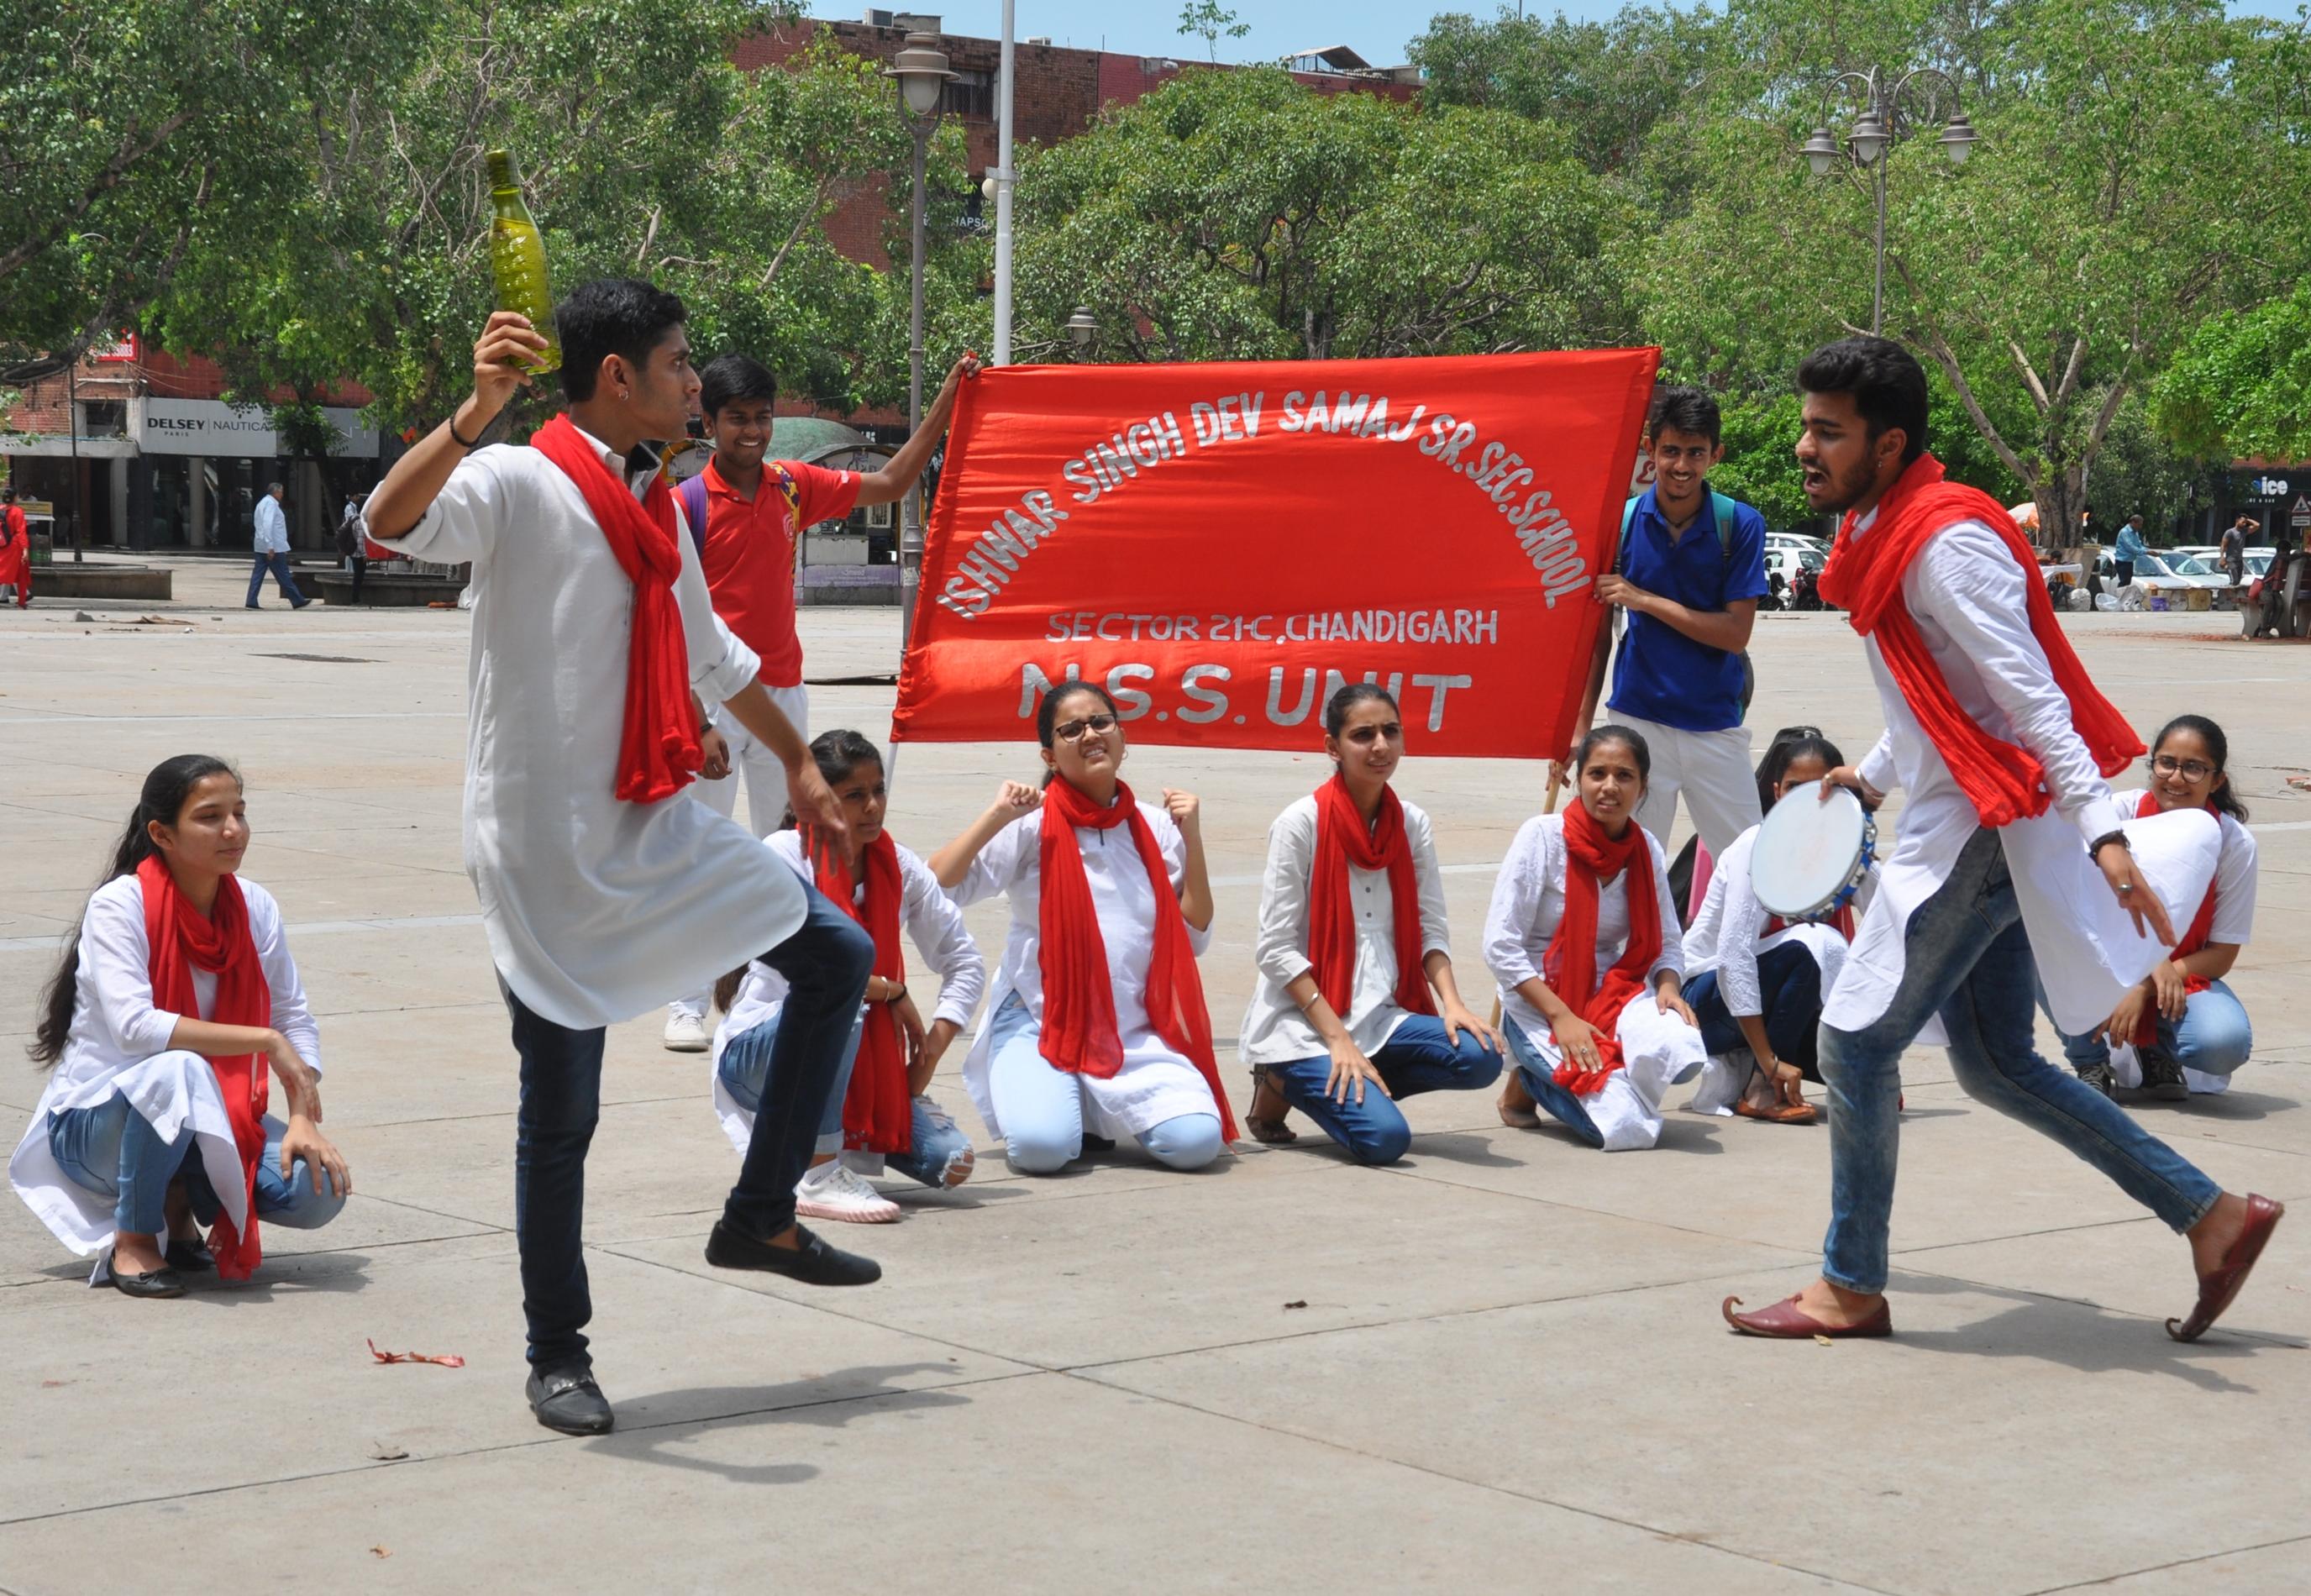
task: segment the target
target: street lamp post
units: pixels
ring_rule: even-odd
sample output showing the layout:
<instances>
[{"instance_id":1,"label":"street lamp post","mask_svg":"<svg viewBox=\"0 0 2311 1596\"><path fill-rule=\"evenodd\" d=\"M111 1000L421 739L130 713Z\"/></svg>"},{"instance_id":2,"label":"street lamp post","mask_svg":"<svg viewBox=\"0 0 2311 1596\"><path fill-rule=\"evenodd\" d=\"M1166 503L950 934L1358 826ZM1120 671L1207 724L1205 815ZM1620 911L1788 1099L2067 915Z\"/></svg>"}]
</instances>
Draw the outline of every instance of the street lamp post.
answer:
<instances>
[{"instance_id":1,"label":"street lamp post","mask_svg":"<svg viewBox=\"0 0 2311 1596\"><path fill-rule=\"evenodd\" d=\"M1949 88L1952 111L1936 142L1954 166L1964 164L1979 135L1958 107L1958 85L1949 74L1935 67L1914 67L1889 83L1875 67L1865 73L1850 71L1836 75L1824 89L1822 120L1800 150L1817 177L1827 177L1842 160L1871 174L1875 211L1873 297L1871 330L1874 336L1882 332L1888 158L1892 144L1929 126L1939 92L1926 101L1926 121L1904 109L1904 95L1920 79L1935 79ZM1842 147L1830 131L1829 97L1848 84L1861 89L1865 105Z\"/></svg>"},{"instance_id":2,"label":"street lamp post","mask_svg":"<svg viewBox=\"0 0 2311 1596\"><path fill-rule=\"evenodd\" d=\"M924 346L924 284L926 242L926 169L928 146L939 118L939 103L945 84L955 75L948 67L948 57L937 48L937 34L911 33L884 75L896 81L912 135L911 250L909 436L920 427ZM919 492L911 487L901 502L900 562L903 619L902 658L911 632L920 582L924 540Z\"/></svg>"},{"instance_id":3,"label":"street lamp post","mask_svg":"<svg viewBox=\"0 0 2311 1596\"><path fill-rule=\"evenodd\" d=\"M1072 344L1078 359L1086 353L1096 333L1096 320L1088 307L1077 306L1062 327Z\"/></svg>"}]
</instances>

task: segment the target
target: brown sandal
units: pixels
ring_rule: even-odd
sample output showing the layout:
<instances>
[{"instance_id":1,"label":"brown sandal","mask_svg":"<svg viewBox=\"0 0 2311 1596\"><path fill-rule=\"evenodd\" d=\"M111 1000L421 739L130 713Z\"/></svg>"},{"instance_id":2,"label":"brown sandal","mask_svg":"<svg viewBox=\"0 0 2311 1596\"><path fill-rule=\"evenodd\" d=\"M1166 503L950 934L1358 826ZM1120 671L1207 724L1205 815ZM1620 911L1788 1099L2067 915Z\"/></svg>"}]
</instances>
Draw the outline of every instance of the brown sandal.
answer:
<instances>
[{"instance_id":1,"label":"brown sandal","mask_svg":"<svg viewBox=\"0 0 2311 1596\"><path fill-rule=\"evenodd\" d=\"M1267 1065L1253 1065L1251 1068L1253 1094L1243 1118L1244 1128L1253 1139L1265 1145L1287 1146L1296 1142L1298 1135L1285 1123L1291 1106L1283 1093L1270 1080ZM1259 1113L1264 1094L1282 1104L1281 1111L1271 1116Z\"/></svg>"}]
</instances>

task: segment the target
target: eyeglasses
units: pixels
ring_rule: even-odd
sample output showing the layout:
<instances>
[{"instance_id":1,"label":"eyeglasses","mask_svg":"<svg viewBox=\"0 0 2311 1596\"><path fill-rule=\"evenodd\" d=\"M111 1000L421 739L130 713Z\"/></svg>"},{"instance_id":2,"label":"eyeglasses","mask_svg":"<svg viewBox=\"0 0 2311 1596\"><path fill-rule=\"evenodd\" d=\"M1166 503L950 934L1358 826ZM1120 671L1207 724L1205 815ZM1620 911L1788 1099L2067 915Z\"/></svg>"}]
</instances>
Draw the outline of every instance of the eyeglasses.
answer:
<instances>
[{"instance_id":1,"label":"eyeglasses","mask_svg":"<svg viewBox=\"0 0 2311 1596\"><path fill-rule=\"evenodd\" d=\"M2206 780L2215 773L2213 767L2198 760L2178 760L2172 756L2161 754L2154 757L2150 762L2153 772L2161 777L2172 777L2178 774L2193 784Z\"/></svg>"},{"instance_id":2,"label":"eyeglasses","mask_svg":"<svg viewBox=\"0 0 2311 1596\"><path fill-rule=\"evenodd\" d=\"M1103 734L1114 728L1119 722L1116 714L1102 712L1083 719L1061 723L1054 727L1054 735L1057 739L1071 743L1080 740L1086 734Z\"/></svg>"}]
</instances>

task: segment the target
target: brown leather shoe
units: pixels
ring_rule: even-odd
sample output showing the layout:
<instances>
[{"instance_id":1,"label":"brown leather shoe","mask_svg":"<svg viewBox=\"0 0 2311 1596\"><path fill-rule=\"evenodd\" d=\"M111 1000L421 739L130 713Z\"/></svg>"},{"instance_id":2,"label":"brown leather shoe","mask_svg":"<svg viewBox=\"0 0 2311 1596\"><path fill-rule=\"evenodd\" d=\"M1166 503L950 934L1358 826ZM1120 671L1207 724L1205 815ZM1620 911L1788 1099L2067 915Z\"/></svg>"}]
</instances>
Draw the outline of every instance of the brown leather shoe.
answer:
<instances>
[{"instance_id":1,"label":"brown leather shoe","mask_svg":"<svg viewBox=\"0 0 2311 1596\"><path fill-rule=\"evenodd\" d=\"M2283 1204L2256 1194L2247 1195L2248 1213L2243 1228L2215 1269L2199 1277L2199 1297L2187 1320L2167 1320L2166 1327L2171 1338L2183 1342L2195 1341L2211 1327L2237 1295L2285 1210Z\"/></svg>"},{"instance_id":2,"label":"brown leather shoe","mask_svg":"<svg viewBox=\"0 0 2311 1596\"><path fill-rule=\"evenodd\" d=\"M1288 1146L1297 1141L1297 1134L1286 1124L1291 1105L1280 1089L1274 1082L1266 1065L1252 1066L1253 1095L1243 1118L1245 1129L1257 1142L1272 1146ZM1261 1112L1271 1107L1274 1112Z\"/></svg>"},{"instance_id":3,"label":"brown leather shoe","mask_svg":"<svg viewBox=\"0 0 2311 1596\"><path fill-rule=\"evenodd\" d=\"M1736 1115L1770 1123L1806 1125L1817 1123L1818 1112L1812 1104L1779 1103L1767 1106L1757 1106L1745 1097L1736 1101L1732 1110Z\"/></svg>"},{"instance_id":4,"label":"brown leather shoe","mask_svg":"<svg viewBox=\"0 0 2311 1596\"><path fill-rule=\"evenodd\" d=\"M1800 1294L1755 1313L1738 1313L1733 1311L1743 1300L1734 1296L1725 1298L1720 1309L1727 1323L1740 1333L1768 1339L1806 1339L1817 1337L1835 1339L1888 1337L1892 1333L1888 1305L1882 1296L1875 1312L1869 1318L1851 1326L1832 1326L1818 1321L1799 1308Z\"/></svg>"}]
</instances>

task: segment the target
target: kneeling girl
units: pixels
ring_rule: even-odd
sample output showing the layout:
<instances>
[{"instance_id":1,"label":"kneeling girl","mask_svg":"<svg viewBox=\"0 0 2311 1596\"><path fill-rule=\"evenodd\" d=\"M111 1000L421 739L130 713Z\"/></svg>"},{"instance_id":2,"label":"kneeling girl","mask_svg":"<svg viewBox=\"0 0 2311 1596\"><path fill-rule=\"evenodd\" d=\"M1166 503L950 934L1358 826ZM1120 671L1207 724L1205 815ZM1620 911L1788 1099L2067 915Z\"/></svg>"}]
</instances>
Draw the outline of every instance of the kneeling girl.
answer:
<instances>
[{"instance_id":1,"label":"kneeling girl","mask_svg":"<svg viewBox=\"0 0 2311 1596\"><path fill-rule=\"evenodd\" d=\"M76 1254L101 1259L91 1281L144 1298L181 1295L184 1273L215 1269L226 1279L248 1278L261 1260L260 1223L315 1229L336 1217L352 1188L344 1160L320 1131L318 1039L273 897L237 872L250 836L240 779L222 759L180 754L151 771L116 854L47 990L31 1057L52 1069L39 1103L10 1164L11 1184L57 1239ZM267 1113L275 1075L286 1099L287 1119ZM213 1226L204 1245L195 1224Z\"/></svg>"},{"instance_id":2,"label":"kneeling girl","mask_svg":"<svg viewBox=\"0 0 2311 1596\"><path fill-rule=\"evenodd\" d=\"M1536 1107L1545 1109L1591 1146L1609 1151L1650 1148L1661 1133L1661 1103L1668 1087L1697 1075L1705 1061L1701 1037L1682 996L1677 922L1661 847L1634 819L1651 765L1644 737L1626 726L1606 725L1591 731L1577 748L1577 804L1524 823L1504 861L1491 903L1486 935L1486 962L1500 982L1505 1038L1518 1067L1500 1102L1502 1118L1513 1127L1537 1127Z\"/></svg>"},{"instance_id":3,"label":"kneeling girl","mask_svg":"<svg viewBox=\"0 0 2311 1596\"><path fill-rule=\"evenodd\" d=\"M989 810L930 863L958 904L1007 894L1010 926L986 1022L965 1064L965 1082L989 1129L1004 1138L1012 1164L1025 1173L1054 1173L1080 1155L1088 1140L1130 1137L1161 1164L1188 1171L1211 1163L1236 1132L1214 1060L1210 1025L1196 959L1208 942L1212 903L1195 796L1165 789L1162 807L1138 802L1119 774L1126 743L1113 700L1092 683L1057 684L1041 702L1036 727L1047 775L1043 792L1007 781Z\"/></svg>"}]
</instances>

